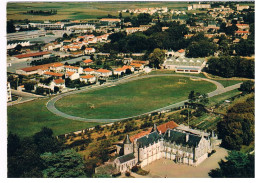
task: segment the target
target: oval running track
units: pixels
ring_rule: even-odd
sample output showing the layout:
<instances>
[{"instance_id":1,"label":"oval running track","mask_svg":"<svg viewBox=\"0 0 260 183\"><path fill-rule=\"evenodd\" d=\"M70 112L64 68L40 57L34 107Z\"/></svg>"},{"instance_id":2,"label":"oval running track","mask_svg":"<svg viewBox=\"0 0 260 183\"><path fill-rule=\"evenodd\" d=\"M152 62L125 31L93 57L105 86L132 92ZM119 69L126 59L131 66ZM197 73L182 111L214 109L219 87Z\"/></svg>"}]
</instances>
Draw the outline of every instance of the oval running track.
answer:
<instances>
[{"instance_id":1,"label":"oval running track","mask_svg":"<svg viewBox=\"0 0 260 183\"><path fill-rule=\"evenodd\" d=\"M222 84L216 81L210 79L198 77L199 76L191 76L179 74L157 74L155 75L146 75L138 77L131 77L123 78L115 82L107 83L106 83L102 85L96 85L91 87L87 87L83 89L70 92L61 94L57 96L54 97L47 102L46 106L48 110L58 116L69 119L74 120L85 122L90 122L109 123L129 119L161 111L166 110L177 107L183 106L185 102L189 101L187 100L186 100L164 107L148 112L134 116L124 117L126 118L110 119L91 119L74 116L64 113L58 110L55 106L55 102L66 96L79 93L86 92L103 89L109 87L128 82L146 78L155 77L168 76L185 77L194 79L198 79L210 82L216 85L217 89L216 90L209 93L208 94L209 98L232 90L236 89L240 87L241 83L236 84L225 88Z\"/></svg>"}]
</instances>

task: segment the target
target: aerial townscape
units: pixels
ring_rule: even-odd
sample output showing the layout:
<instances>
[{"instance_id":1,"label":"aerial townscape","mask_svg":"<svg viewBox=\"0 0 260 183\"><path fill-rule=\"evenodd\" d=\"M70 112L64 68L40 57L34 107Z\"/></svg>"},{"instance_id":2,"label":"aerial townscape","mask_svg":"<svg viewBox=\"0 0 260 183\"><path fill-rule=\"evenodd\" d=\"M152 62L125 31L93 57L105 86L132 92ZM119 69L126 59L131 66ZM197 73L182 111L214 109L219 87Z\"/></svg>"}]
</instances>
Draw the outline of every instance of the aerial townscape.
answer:
<instances>
[{"instance_id":1,"label":"aerial townscape","mask_svg":"<svg viewBox=\"0 0 260 183\"><path fill-rule=\"evenodd\" d=\"M143 1L57 2L45 2L7 2L6 46L7 96L7 178L255 178L255 1L249 1Z\"/></svg>"}]
</instances>

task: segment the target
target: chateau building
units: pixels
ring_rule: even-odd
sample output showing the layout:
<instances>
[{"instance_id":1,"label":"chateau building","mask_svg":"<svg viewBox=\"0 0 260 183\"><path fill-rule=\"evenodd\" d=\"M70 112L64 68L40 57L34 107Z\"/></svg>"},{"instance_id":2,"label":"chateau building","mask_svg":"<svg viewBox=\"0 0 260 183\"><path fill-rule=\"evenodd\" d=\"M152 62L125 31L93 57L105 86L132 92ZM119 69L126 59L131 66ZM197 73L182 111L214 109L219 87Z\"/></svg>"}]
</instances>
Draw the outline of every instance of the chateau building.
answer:
<instances>
[{"instance_id":1,"label":"chateau building","mask_svg":"<svg viewBox=\"0 0 260 183\"><path fill-rule=\"evenodd\" d=\"M127 134L127 136L123 143L123 155L119 157L114 160L114 166L118 171L122 172L129 171L133 166L138 165L142 167L147 165L156 160L163 158L172 160L177 163L188 164L186 165L197 166L206 159L215 146L216 142L218 143L217 138L214 133L210 134L197 130L190 129L189 127L183 126L177 126L175 122L169 122L167 127L167 123L162 127L159 126L158 129L155 124L150 133L143 132L142 131L138 137L138 133L135 138L130 138ZM170 123L174 123L176 125L171 126L173 125ZM162 130L161 132L160 127Z\"/></svg>"}]
</instances>

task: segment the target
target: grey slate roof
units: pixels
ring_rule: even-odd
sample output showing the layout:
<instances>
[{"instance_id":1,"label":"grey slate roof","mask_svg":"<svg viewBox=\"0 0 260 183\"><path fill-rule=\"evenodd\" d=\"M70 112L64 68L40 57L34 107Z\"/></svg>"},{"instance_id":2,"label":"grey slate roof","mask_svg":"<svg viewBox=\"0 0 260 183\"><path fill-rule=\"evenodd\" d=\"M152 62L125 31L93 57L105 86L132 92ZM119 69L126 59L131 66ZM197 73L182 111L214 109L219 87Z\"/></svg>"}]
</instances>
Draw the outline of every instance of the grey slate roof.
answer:
<instances>
[{"instance_id":1,"label":"grey slate roof","mask_svg":"<svg viewBox=\"0 0 260 183\"><path fill-rule=\"evenodd\" d=\"M123 143L126 144L131 144L131 142L129 138L129 135L127 135Z\"/></svg>"},{"instance_id":2,"label":"grey slate roof","mask_svg":"<svg viewBox=\"0 0 260 183\"><path fill-rule=\"evenodd\" d=\"M159 135L158 132L155 131L153 132L148 135L142 137L138 139L137 140L138 144L139 142L139 147L150 146L148 145L155 143L153 142L158 142L158 141L161 137L160 133Z\"/></svg>"},{"instance_id":3,"label":"grey slate roof","mask_svg":"<svg viewBox=\"0 0 260 183\"><path fill-rule=\"evenodd\" d=\"M124 163L131 160L135 159L135 157L133 153L132 153L118 157L118 159L120 163Z\"/></svg>"},{"instance_id":4,"label":"grey slate roof","mask_svg":"<svg viewBox=\"0 0 260 183\"><path fill-rule=\"evenodd\" d=\"M164 140L167 141L173 142L177 144L177 145L181 145L180 144L184 146L195 147L198 145L202 137L191 134L189 134L189 137L187 143L186 140L186 133L181 132L173 130L169 130L168 130L165 134L164 136ZM170 131L170 138L169 135L169 131Z\"/></svg>"}]
</instances>

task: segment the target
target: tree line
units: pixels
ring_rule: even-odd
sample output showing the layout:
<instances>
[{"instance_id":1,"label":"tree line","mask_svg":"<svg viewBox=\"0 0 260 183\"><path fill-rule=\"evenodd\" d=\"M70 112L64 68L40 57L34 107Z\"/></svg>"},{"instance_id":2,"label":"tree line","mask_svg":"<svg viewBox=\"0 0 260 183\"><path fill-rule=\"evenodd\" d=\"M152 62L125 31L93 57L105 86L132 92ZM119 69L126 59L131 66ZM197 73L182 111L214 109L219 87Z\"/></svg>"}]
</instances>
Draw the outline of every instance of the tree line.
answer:
<instances>
[{"instance_id":1,"label":"tree line","mask_svg":"<svg viewBox=\"0 0 260 183\"><path fill-rule=\"evenodd\" d=\"M240 57L223 56L219 57L220 58L214 57L210 58L207 63L207 68L206 66L205 71L214 75L216 75L227 78L233 77L237 77L254 78L254 67L255 63L254 60L251 60Z\"/></svg>"},{"instance_id":2,"label":"tree line","mask_svg":"<svg viewBox=\"0 0 260 183\"><path fill-rule=\"evenodd\" d=\"M24 14L38 15L53 15L57 14L57 10L53 9L49 10L29 10Z\"/></svg>"}]
</instances>

